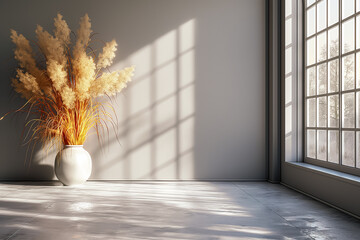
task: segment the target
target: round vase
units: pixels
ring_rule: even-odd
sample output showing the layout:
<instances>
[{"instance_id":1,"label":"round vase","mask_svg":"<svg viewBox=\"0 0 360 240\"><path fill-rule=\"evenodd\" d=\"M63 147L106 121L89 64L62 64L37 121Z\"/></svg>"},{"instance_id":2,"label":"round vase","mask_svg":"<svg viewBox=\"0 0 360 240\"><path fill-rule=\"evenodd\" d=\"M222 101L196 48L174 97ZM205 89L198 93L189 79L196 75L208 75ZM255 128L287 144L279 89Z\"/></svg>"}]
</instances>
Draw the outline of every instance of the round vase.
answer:
<instances>
[{"instance_id":1,"label":"round vase","mask_svg":"<svg viewBox=\"0 0 360 240\"><path fill-rule=\"evenodd\" d=\"M63 150L58 153L55 160L55 173L57 177L64 185L68 186L75 185L79 185L85 183L91 174L92 168L92 162L90 154L83 148L83 145L65 145Z\"/></svg>"}]
</instances>

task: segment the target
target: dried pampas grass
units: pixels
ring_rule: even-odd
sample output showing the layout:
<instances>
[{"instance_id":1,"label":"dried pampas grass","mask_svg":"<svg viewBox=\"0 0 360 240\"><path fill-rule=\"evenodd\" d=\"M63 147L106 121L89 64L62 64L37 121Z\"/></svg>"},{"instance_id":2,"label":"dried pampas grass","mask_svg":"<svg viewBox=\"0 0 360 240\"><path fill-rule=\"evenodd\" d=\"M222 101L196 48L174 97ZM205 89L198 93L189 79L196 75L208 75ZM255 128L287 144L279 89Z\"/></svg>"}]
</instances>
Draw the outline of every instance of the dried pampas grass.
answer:
<instances>
[{"instance_id":1,"label":"dried pampas grass","mask_svg":"<svg viewBox=\"0 0 360 240\"><path fill-rule=\"evenodd\" d=\"M60 13L54 19L54 36L38 25L35 31L38 40L36 45L42 54L46 64L46 68L41 68L35 59L35 55L29 42L22 34L18 34L15 30L11 30L11 39L16 46L14 56L19 64L16 76L12 81L13 89L27 100L27 112L36 117L30 120L32 128L30 140L40 141L45 144L51 142L61 145L81 145L85 142L89 129L95 127L99 135L98 129L107 128L106 121L112 121L111 115L106 112L103 104L93 100L97 97L103 95L112 96L124 89L134 73L134 67L129 67L122 70L113 72L105 71L113 62L117 48L117 44L115 40L105 43L103 49L97 57L89 46L91 42L91 24L87 13L80 21L80 26L76 33L76 38L73 45L70 37L72 32ZM20 110L24 111L26 108L22 107Z\"/></svg>"}]
</instances>

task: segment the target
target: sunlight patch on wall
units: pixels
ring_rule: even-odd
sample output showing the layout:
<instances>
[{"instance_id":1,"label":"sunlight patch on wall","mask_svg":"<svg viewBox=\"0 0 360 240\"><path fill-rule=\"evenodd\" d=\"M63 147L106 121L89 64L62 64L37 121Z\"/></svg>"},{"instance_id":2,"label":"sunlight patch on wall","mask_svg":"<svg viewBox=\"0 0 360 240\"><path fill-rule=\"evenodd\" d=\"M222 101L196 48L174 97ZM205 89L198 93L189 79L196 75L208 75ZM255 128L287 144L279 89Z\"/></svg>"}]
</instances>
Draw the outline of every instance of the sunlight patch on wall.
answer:
<instances>
[{"instance_id":1,"label":"sunlight patch on wall","mask_svg":"<svg viewBox=\"0 0 360 240\"><path fill-rule=\"evenodd\" d=\"M285 6L285 29L286 27L285 36L285 100L285 153L285 161L291 161L296 158L296 145L295 147L296 129L294 123L296 120L296 95L293 91L293 87L297 78L296 73L294 65L296 60L295 56L296 48L294 48L295 38L294 29L296 29L296 21L294 21L294 17L297 16L293 13L292 4L292 0L290 1L286 1Z\"/></svg>"},{"instance_id":2,"label":"sunlight patch on wall","mask_svg":"<svg viewBox=\"0 0 360 240\"><path fill-rule=\"evenodd\" d=\"M119 119L119 129L121 146L115 141L109 143L112 160L101 166L104 172L107 168L111 168L115 161L122 161L121 165L116 166L124 169L113 178L126 179L193 179L194 144L195 112L195 29L196 21L192 19L164 34L148 45L141 48L122 61L114 64L114 69L119 69L130 64L136 66L136 75L125 91L117 97L116 113Z\"/></svg>"}]
</instances>

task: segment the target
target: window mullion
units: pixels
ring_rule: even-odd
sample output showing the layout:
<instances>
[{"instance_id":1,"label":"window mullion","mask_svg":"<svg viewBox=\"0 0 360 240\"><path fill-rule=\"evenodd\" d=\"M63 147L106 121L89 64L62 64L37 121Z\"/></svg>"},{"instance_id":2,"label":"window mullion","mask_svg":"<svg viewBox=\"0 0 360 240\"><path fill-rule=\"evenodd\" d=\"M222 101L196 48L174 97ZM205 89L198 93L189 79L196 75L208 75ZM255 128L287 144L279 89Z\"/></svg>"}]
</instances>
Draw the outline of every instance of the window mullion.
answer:
<instances>
[{"instance_id":1,"label":"window mullion","mask_svg":"<svg viewBox=\"0 0 360 240\"><path fill-rule=\"evenodd\" d=\"M318 18L317 13L317 8L318 6L316 1L315 10L315 51L315 94L318 95L318 66L317 62L318 58L317 53L317 42L318 38L317 31L317 22ZM318 159L318 131L316 128L315 133L315 158ZM318 127L318 98L316 98L315 109L315 113L316 125L314 126Z\"/></svg>"},{"instance_id":2,"label":"window mullion","mask_svg":"<svg viewBox=\"0 0 360 240\"><path fill-rule=\"evenodd\" d=\"M329 4L328 0L325 1L327 1L326 4L326 57L325 59L327 60L326 67L326 80L327 98L326 96L327 102L327 108L326 106L327 113L326 126L327 124L326 139L326 161L328 162L329 143L329 135L328 137L329 131L328 129L329 125L329 118L330 120L329 111L329 99L328 95L329 91L329 63L328 59L329 55L329 51L328 44L329 40L328 35L329 30L328 25L328 14Z\"/></svg>"},{"instance_id":3,"label":"window mullion","mask_svg":"<svg viewBox=\"0 0 360 240\"><path fill-rule=\"evenodd\" d=\"M339 165L342 165L342 57L341 59L342 53L342 7L341 0L338 0L339 12L339 29L338 33L339 45L339 57L338 55L339 63L339 80L338 78L339 84Z\"/></svg>"},{"instance_id":4,"label":"window mullion","mask_svg":"<svg viewBox=\"0 0 360 240\"><path fill-rule=\"evenodd\" d=\"M357 113L356 115L357 107L357 100L356 102L357 96L356 88L357 72L356 66L357 62L357 56L356 58L357 53L354 53L354 70L355 68L354 75L354 90L355 88L354 97L354 126L356 130L357 118ZM354 19L354 43L355 51L357 48L357 44L356 40L357 32L356 33L357 28L356 23L357 25L357 20L356 22L357 17L356 12L357 6L357 2L358 1L354 0L354 10L355 14ZM356 131L354 131L354 165L356 169L357 165L357 142Z\"/></svg>"}]
</instances>

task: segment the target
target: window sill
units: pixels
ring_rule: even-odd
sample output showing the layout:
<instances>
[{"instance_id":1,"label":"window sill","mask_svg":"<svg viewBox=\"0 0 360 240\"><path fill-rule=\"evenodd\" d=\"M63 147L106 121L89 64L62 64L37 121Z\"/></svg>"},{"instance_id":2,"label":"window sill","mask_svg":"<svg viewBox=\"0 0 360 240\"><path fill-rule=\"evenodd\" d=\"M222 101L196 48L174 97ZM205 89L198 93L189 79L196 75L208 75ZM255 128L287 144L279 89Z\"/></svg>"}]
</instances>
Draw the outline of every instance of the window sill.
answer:
<instances>
[{"instance_id":1,"label":"window sill","mask_svg":"<svg viewBox=\"0 0 360 240\"><path fill-rule=\"evenodd\" d=\"M356 185L360 187L360 177L346 173L341 172L334 170L318 166L302 162L286 162L287 165L290 166L298 168L318 174L337 179L338 180L352 184Z\"/></svg>"}]
</instances>

